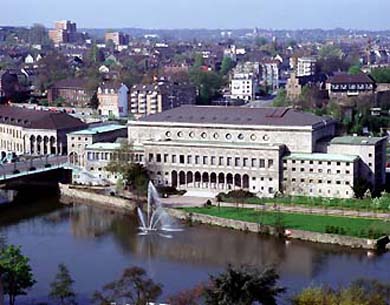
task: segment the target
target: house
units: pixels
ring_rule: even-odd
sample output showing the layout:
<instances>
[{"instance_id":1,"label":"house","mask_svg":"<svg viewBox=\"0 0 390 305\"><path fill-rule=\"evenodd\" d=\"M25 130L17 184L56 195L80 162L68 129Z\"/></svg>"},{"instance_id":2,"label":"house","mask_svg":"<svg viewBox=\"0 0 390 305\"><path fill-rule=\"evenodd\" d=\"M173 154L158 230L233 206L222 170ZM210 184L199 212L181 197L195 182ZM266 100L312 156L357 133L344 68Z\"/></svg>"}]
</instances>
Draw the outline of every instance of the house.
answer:
<instances>
[{"instance_id":1,"label":"house","mask_svg":"<svg viewBox=\"0 0 390 305\"><path fill-rule=\"evenodd\" d=\"M112 82L103 82L98 88L97 96L98 100L98 111L100 115L106 116L110 117L123 118L128 116L128 97L129 89L125 84L111 81Z\"/></svg>"},{"instance_id":2,"label":"house","mask_svg":"<svg viewBox=\"0 0 390 305\"><path fill-rule=\"evenodd\" d=\"M341 72L340 73L336 73L327 80L326 84L326 88L328 92L330 98L341 98L358 96L363 95L370 95L374 94L375 88L375 81L369 76L367 74L361 73L353 75L347 73Z\"/></svg>"}]
</instances>

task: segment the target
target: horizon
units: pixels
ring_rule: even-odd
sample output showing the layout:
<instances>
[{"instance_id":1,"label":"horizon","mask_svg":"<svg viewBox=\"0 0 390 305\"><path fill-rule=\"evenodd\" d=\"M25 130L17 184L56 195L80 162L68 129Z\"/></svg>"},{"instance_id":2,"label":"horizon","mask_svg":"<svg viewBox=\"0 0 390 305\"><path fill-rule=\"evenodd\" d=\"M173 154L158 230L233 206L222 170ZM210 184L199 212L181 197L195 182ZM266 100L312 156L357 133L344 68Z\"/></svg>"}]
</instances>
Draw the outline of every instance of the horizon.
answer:
<instances>
[{"instance_id":1,"label":"horizon","mask_svg":"<svg viewBox=\"0 0 390 305\"><path fill-rule=\"evenodd\" d=\"M204 0L200 0L196 2L189 0L169 0L163 3L158 0L145 0L141 3L123 0L112 0L109 6L102 0L80 2L75 0L69 0L65 3L54 3L50 0L16 0L3 5L2 23L11 26L20 26L29 27L36 23L42 24L50 29L56 20L72 20L82 29L112 29L125 28L163 30L203 29L208 30L234 30L259 28L267 30L284 31L311 30L315 29L330 30L340 28L347 30L386 31L390 29L387 13L390 9L390 0L372 0L368 6L361 0L330 0L326 2L314 3L310 0L296 0L293 4L280 0L269 1L263 0L213 0L212 4Z\"/></svg>"}]
</instances>

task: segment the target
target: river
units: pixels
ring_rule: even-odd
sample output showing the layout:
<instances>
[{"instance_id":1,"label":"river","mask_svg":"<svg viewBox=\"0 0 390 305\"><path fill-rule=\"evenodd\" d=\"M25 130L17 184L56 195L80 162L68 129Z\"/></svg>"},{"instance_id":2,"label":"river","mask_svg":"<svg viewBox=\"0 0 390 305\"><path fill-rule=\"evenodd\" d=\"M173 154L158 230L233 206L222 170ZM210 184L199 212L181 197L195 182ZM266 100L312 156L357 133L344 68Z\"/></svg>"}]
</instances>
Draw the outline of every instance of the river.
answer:
<instances>
[{"instance_id":1,"label":"river","mask_svg":"<svg viewBox=\"0 0 390 305\"><path fill-rule=\"evenodd\" d=\"M47 198L12 206L4 206L0 208L0 236L4 243L20 245L24 254L30 258L33 271L37 282L26 297L18 297L17 304L31 304L32 300L46 303L50 283L53 279L59 263L65 263L75 281L75 288L80 304L88 304L90 295L105 284L119 277L124 268L136 265L144 268L155 281L163 284L164 295L162 299L183 289L190 288L207 279L209 274L215 274L223 270L227 264L249 264L259 266L274 265L280 273L282 285L289 288L284 300L303 287L314 284L328 284L334 286L347 283L358 278L372 278L390 282L390 253L372 256L363 251L297 241L286 243L281 240L252 233L238 232L226 229L203 226L186 227L184 231L175 233L172 240L155 236L138 236L138 222L134 216L85 205L63 206L55 195Z\"/></svg>"}]
</instances>

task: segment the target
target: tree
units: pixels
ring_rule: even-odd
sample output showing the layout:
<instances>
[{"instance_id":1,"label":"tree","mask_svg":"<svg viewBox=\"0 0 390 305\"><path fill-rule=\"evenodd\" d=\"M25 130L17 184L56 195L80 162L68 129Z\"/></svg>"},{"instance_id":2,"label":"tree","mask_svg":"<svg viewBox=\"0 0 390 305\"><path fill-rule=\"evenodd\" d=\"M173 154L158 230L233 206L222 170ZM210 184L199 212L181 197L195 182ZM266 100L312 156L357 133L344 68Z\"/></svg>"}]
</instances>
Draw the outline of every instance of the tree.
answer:
<instances>
[{"instance_id":1,"label":"tree","mask_svg":"<svg viewBox=\"0 0 390 305\"><path fill-rule=\"evenodd\" d=\"M291 103L288 99L287 96L287 92L286 90L282 88L281 90L280 88L276 97L273 101L272 105L275 107L286 107L290 105L291 105Z\"/></svg>"},{"instance_id":2,"label":"tree","mask_svg":"<svg viewBox=\"0 0 390 305\"><path fill-rule=\"evenodd\" d=\"M9 296L9 304L14 305L17 295L26 295L27 291L26 290L34 285L36 281L34 280L31 268L29 264L29 258L22 255L20 247L16 247L12 245L6 248L1 252L0 257L0 268L2 271L2 277L4 293Z\"/></svg>"},{"instance_id":3,"label":"tree","mask_svg":"<svg viewBox=\"0 0 390 305\"><path fill-rule=\"evenodd\" d=\"M225 56L222 61L220 73L224 76L225 75L227 75L234 66L234 61L229 57Z\"/></svg>"},{"instance_id":4,"label":"tree","mask_svg":"<svg viewBox=\"0 0 390 305\"><path fill-rule=\"evenodd\" d=\"M355 198L359 199L363 199L366 192L369 188L370 186L368 182L363 178L362 177L358 177L352 187L352 189L354 193Z\"/></svg>"},{"instance_id":5,"label":"tree","mask_svg":"<svg viewBox=\"0 0 390 305\"><path fill-rule=\"evenodd\" d=\"M360 65L353 65L349 68L348 73L351 75L357 75L361 73L361 70Z\"/></svg>"},{"instance_id":6,"label":"tree","mask_svg":"<svg viewBox=\"0 0 390 305\"><path fill-rule=\"evenodd\" d=\"M61 305L76 304L75 300L75 294L72 287L74 281L71 277L68 268L63 264L58 265L58 272L55 277L54 281L50 284L51 290L49 296L54 299L59 301Z\"/></svg>"},{"instance_id":7,"label":"tree","mask_svg":"<svg viewBox=\"0 0 390 305\"><path fill-rule=\"evenodd\" d=\"M199 93L198 100L198 104L209 104L211 100L217 97L220 89L222 85L222 79L218 74L213 71L204 71L200 69L190 69L189 75L191 83L197 87Z\"/></svg>"},{"instance_id":8,"label":"tree","mask_svg":"<svg viewBox=\"0 0 390 305\"><path fill-rule=\"evenodd\" d=\"M205 291L205 287L202 283L193 288L188 290L183 291L175 295L168 298L168 301L170 305L200 305Z\"/></svg>"},{"instance_id":9,"label":"tree","mask_svg":"<svg viewBox=\"0 0 390 305\"><path fill-rule=\"evenodd\" d=\"M229 305L233 304L238 305L250 305L256 302L265 305L276 305L276 297L285 291L285 289L277 285L279 277L275 270L271 268L267 268L263 270L259 270L255 268L246 267L234 268L233 266L229 265L226 270L217 277L211 276L211 286L206 288L205 295L207 305Z\"/></svg>"},{"instance_id":10,"label":"tree","mask_svg":"<svg viewBox=\"0 0 390 305\"><path fill-rule=\"evenodd\" d=\"M390 68L376 68L371 71L371 75L377 83L390 83Z\"/></svg>"},{"instance_id":11,"label":"tree","mask_svg":"<svg viewBox=\"0 0 390 305\"><path fill-rule=\"evenodd\" d=\"M333 289L328 287L314 287L305 289L293 298L292 303L294 305L349 305L387 305L390 300L390 290L388 284L387 286L376 281L366 280L359 280L352 283L347 287L342 287L337 289Z\"/></svg>"},{"instance_id":12,"label":"tree","mask_svg":"<svg viewBox=\"0 0 390 305\"><path fill-rule=\"evenodd\" d=\"M115 302L119 302L137 305L146 305L149 301L154 301L162 294L162 285L154 283L152 279L148 278L145 271L141 268L137 267L130 267L132 268L125 269L120 279L112 282L104 286L101 292L98 291L94 293L93 298L94 304L103 305L109 305Z\"/></svg>"}]
</instances>

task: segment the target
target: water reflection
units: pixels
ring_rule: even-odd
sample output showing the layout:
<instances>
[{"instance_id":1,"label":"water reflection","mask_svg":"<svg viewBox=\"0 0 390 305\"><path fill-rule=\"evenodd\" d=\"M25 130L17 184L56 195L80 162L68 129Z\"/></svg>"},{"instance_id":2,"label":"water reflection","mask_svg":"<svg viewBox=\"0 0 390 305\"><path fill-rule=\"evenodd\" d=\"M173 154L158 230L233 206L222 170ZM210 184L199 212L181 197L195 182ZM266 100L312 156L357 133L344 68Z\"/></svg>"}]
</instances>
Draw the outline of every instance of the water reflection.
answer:
<instances>
[{"instance_id":1,"label":"water reflection","mask_svg":"<svg viewBox=\"0 0 390 305\"><path fill-rule=\"evenodd\" d=\"M156 235L138 236L138 222L135 216L84 205L61 206L56 198L50 198L43 201L30 203L1 210L0 216L1 230L8 242L22 245L26 254L30 256L38 283L32 292L34 296L41 297L47 293L48 285L60 262L67 262L76 280L77 289L85 296L91 294L95 289L116 278L124 268L133 265L138 265L146 269L155 280L164 284L166 295L182 289L191 287L207 279L208 274L220 271L229 263L237 265L248 264L260 266L273 265L278 268L284 285L297 289L313 282L318 283L340 284L364 276L390 281L388 270L390 263L390 254L368 258L366 251L362 251L296 241L285 241L255 234L204 226L187 227L184 232L174 233L174 239L160 238Z\"/></svg>"}]
</instances>

